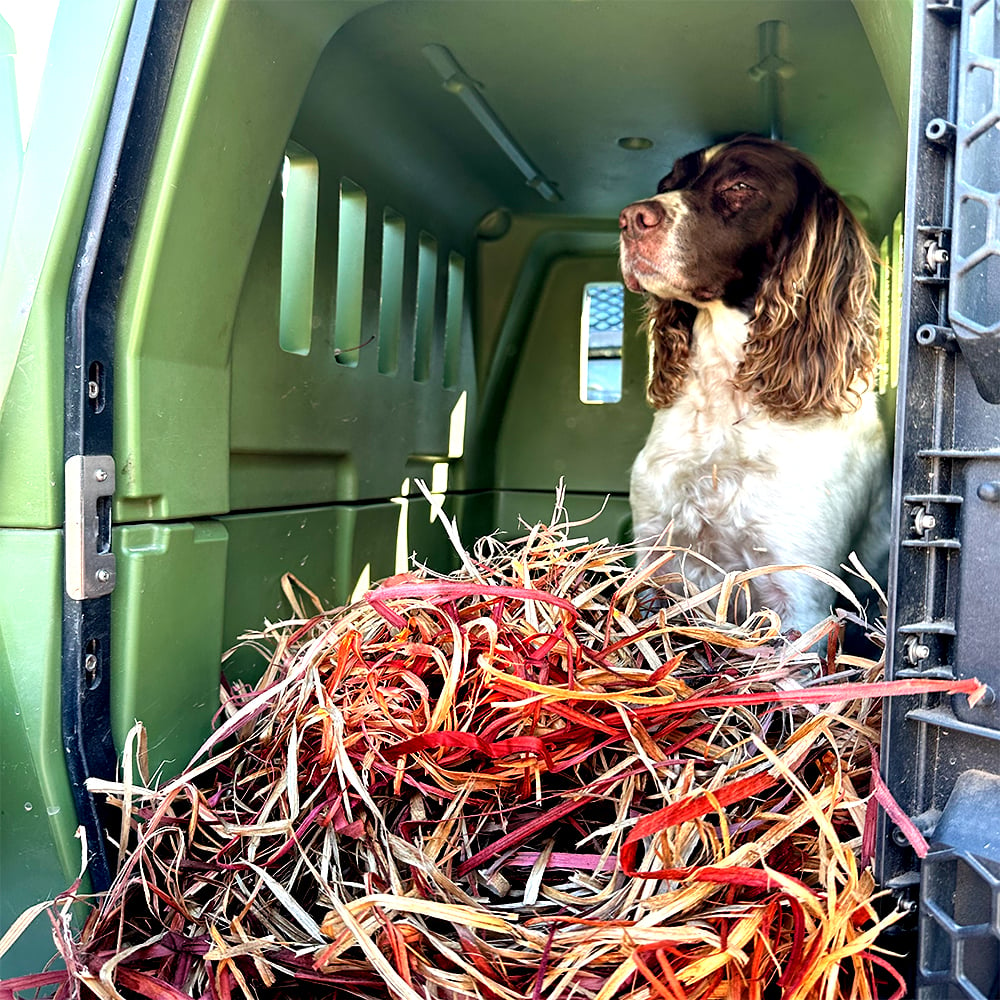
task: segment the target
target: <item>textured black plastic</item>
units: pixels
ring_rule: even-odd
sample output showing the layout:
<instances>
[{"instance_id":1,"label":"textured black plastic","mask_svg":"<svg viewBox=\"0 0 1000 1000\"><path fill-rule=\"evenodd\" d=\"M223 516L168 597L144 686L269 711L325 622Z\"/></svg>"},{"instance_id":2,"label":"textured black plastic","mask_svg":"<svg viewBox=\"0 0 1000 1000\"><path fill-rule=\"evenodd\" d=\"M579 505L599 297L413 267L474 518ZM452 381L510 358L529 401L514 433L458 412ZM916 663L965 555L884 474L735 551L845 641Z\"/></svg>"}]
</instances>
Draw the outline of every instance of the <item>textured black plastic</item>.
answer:
<instances>
[{"instance_id":1,"label":"textured black plastic","mask_svg":"<svg viewBox=\"0 0 1000 1000\"><path fill-rule=\"evenodd\" d=\"M970 770L959 776L934 835L939 846L925 858L922 866L920 916L920 995L923 1000L966 996L979 1000L994 1000L1000 996L1000 775Z\"/></svg>"},{"instance_id":2,"label":"textured black plastic","mask_svg":"<svg viewBox=\"0 0 1000 1000\"><path fill-rule=\"evenodd\" d=\"M951 278L949 294L949 317L980 395L990 403L1000 403L1000 309L996 308L1000 291L1000 208L997 201L1000 188L1000 109L997 105L997 58L1000 54L1000 31L995 0L967 0L962 9L958 74L958 109L955 146L954 235L951 251Z\"/></svg>"},{"instance_id":3,"label":"textured black plastic","mask_svg":"<svg viewBox=\"0 0 1000 1000\"><path fill-rule=\"evenodd\" d=\"M1000 225L997 195L1000 191L1000 84L998 0L915 4L914 62L908 171L903 315L896 439L894 514L887 666L890 677L977 677L991 689L975 707L966 698L912 697L891 700L883 724L883 774L894 796L934 848L921 865L898 830L883 816L877 861L879 879L919 912L918 998L983 1000L1000 996L1000 951L997 836L1000 831L1000 466Z\"/></svg>"}]
</instances>

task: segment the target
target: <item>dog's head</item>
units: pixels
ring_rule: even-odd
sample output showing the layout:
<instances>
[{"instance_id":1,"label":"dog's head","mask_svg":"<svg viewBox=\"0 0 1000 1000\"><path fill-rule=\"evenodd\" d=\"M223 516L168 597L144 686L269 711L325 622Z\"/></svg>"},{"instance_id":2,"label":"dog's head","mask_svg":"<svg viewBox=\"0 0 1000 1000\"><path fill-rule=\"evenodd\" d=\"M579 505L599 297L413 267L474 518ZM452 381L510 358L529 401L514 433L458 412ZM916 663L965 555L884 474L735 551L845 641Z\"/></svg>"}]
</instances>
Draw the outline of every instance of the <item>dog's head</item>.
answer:
<instances>
[{"instance_id":1,"label":"dog's head","mask_svg":"<svg viewBox=\"0 0 1000 1000\"><path fill-rule=\"evenodd\" d=\"M626 286L647 293L651 314L652 362L648 395L655 406L667 406L676 395L686 369L692 317L699 306L715 301L744 310L749 318L749 334L736 384L775 416L791 417L818 412L843 413L857 404L856 384L870 375L877 353L877 326L872 303L874 272L872 251L866 236L840 197L826 185L815 166L800 153L776 141L749 136L682 156L658 186L656 195L628 206L621 212L620 260Z\"/></svg>"}]
</instances>

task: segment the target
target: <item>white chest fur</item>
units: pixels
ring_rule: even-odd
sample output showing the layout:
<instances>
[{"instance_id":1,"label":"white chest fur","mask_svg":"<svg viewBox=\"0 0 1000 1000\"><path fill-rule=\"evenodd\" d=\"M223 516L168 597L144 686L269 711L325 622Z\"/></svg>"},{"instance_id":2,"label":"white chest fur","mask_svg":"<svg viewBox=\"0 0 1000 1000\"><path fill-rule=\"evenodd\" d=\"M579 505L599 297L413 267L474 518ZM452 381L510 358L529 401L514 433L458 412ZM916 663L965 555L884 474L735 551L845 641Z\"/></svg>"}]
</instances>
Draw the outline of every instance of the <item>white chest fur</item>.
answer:
<instances>
[{"instance_id":1,"label":"white chest fur","mask_svg":"<svg viewBox=\"0 0 1000 1000\"><path fill-rule=\"evenodd\" d=\"M678 399L668 408L656 412L648 439L633 466L631 485L634 531L637 542L652 542L663 535L675 544L690 547L728 571L764 565L809 563L836 571L848 555L877 489L884 446L874 398L866 397L857 411L840 417L821 415L792 420L775 420L732 384L747 335L746 315L716 302L700 310L693 327L691 366ZM769 605L805 626L825 615L825 597L813 583L802 582L803 595L790 594L787 574L775 588L760 587Z\"/></svg>"}]
</instances>

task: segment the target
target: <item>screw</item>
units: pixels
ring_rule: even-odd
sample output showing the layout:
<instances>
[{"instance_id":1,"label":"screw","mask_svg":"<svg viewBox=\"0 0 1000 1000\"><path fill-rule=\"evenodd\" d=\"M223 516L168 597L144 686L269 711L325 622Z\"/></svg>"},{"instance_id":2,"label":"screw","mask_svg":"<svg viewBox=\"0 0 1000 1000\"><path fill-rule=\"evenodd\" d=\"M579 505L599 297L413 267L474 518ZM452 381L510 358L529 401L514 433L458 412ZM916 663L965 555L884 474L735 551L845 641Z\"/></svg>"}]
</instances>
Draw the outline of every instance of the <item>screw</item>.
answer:
<instances>
[{"instance_id":1,"label":"screw","mask_svg":"<svg viewBox=\"0 0 1000 1000\"><path fill-rule=\"evenodd\" d=\"M935 516L931 514L922 505L917 507L914 513L913 524L915 532L919 535L924 535L926 531L933 529L936 525L936 520Z\"/></svg>"},{"instance_id":2,"label":"screw","mask_svg":"<svg viewBox=\"0 0 1000 1000\"><path fill-rule=\"evenodd\" d=\"M95 478L98 482L105 482L108 478L108 474L106 470L102 469L97 469L94 474Z\"/></svg>"},{"instance_id":3,"label":"screw","mask_svg":"<svg viewBox=\"0 0 1000 1000\"><path fill-rule=\"evenodd\" d=\"M87 385L88 397L92 400L97 399L100 393L100 387L98 381L90 380Z\"/></svg>"},{"instance_id":4,"label":"screw","mask_svg":"<svg viewBox=\"0 0 1000 1000\"><path fill-rule=\"evenodd\" d=\"M100 682L98 669L99 665L98 657L94 653L89 653L85 656L84 663L84 670L86 677L86 684L89 689L93 690L97 688Z\"/></svg>"},{"instance_id":5,"label":"screw","mask_svg":"<svg viewBox=\"0 0 1000 1000\"><path fill-rule=\"evenodd\" d=\"M917 664L929 658L931 654L930 648L927 644L914 641L908 645L907 654L908 659L912 664Z\"/></svg>"},{"instance_id":6,"label":"screw","mask_svg":"<svg viewBox=\"0 0 1000 1000\"><path fill-rule=\"evenodd\" d=\"M926 245L925 257L928 269L935 270L940 266L948 263L950 258L948 250L935 241Z\"/></svg>"},{"instance_id":7,"label":"screw","mask_svg":"<svg viewBox=\"0 0 1000 1000\"><path fill-rule=\"evenodd\" d=\"M110 572L106 569L99 569L96 573L96 577L99 582L103 583L107 583L110 579Z\"/></svg>"},{"instance_id":8,"label":"screw","mask_svg":"<svg viewBox=\"0 0 1000 1000\"><path fill-rule=\"evenodd\" d=\"M927 252L927 261L929 266L933 268L948 263L950 258L948 250L936 243L932 243Z\"/></svg>"}]
</instances>

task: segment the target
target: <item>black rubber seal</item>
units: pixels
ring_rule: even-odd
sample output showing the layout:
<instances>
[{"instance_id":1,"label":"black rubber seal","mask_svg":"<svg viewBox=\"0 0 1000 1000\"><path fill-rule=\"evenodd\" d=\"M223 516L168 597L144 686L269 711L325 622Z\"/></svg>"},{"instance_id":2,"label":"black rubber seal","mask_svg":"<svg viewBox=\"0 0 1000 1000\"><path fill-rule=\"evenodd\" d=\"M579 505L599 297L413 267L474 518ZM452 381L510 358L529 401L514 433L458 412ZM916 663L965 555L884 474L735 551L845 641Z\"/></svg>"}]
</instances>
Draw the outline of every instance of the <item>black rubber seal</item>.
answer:
<instances>
[{"instance_id":1,"label":"black rubber seal","mask_svg":"<svg viewBox=\"0 0 1000 1000\"><path fill-rule=\"evenodd\" d=\"M138 0L135 6L70 283L65 330L65 405L64 458L89 454L113 454L114 342L119 295L189 6L189 0ZM93 891L105 891L112 883L105 836L106 822L113 821L86 788L87 778L114 778L117 760L111 727L111 596L76 601L64 593L62 642L61 713L63 749L79 822L87 833L89 872Z\"/></svg>"}]
</instances>

